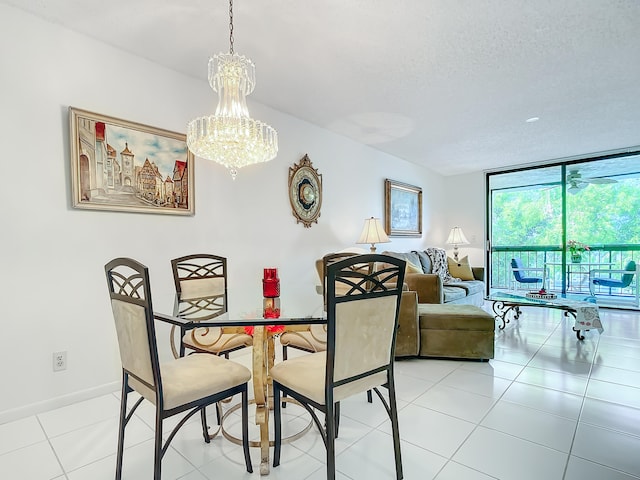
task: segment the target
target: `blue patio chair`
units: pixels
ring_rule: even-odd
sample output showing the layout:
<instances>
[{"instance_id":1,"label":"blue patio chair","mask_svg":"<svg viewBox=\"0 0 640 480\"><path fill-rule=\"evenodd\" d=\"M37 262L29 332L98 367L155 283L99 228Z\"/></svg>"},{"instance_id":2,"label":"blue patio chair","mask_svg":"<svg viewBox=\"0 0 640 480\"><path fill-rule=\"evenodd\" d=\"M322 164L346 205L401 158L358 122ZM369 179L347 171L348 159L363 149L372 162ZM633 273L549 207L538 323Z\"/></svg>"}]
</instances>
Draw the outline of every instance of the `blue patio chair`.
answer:
<instances>
[{"instance_id":1,"label":"blue patio chair","mask_svg":"<svg viewBox=\"0 0 640 480\"><path fill-rule=\"evenodd\" d=\"M544 284L543 277L539 277L527 276L525 272L542 272L544 277L544 268L525 267L522 262L520 258L512 258L511 263L512 270L516 281L516 289L519 284L523 284L526 286L533 285L536 289L535 285L538 283Z\"/></svg>"},{"instance_id":2,"label":"blue patio chair","mask_svg":"<svg viewBox=\"0 0 640 480\"><path fill-rule=\"evenodd\" d=\"M616 288L623 289L629 287L633 281L634 275L640 274L640 271L637 266L635 261L631 260L627 264L623 270L607 269L598 269L590 270L589 275L589 287L591 295L595 295L595 287L600 286L610 288ZM639 296L640 296L638 283L636 280L635 295L635 305L640 306ZM621 278L612 278L611 274L621 275ZM603 273L608 275L605 277L597 277L596 274L601 274Z\"/></svg>"}]
</instances>

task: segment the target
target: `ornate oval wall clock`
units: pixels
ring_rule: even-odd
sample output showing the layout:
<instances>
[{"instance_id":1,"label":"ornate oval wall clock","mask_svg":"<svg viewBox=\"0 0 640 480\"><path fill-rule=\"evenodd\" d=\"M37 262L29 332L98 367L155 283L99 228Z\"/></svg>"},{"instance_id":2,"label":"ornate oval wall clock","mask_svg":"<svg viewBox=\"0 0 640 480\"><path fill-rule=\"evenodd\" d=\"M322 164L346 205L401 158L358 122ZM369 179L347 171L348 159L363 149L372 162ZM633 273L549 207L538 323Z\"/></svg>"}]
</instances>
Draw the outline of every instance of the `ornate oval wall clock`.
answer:
<instances>
[{"instance_id":1,"label":"ornate oval wall clock","mask_svg":"<svg viewBox=\"0 0 640 480\"><path fill-rule=\"evenodd\" d=\"M318 223L322 201L322 175L318 173L317 169L313 168L312 163L307 154L299 162L289 169L289 197L293 213L297 223L303 223L305 228L309 228L313 222Z\"/></svg>"}]
</instances>

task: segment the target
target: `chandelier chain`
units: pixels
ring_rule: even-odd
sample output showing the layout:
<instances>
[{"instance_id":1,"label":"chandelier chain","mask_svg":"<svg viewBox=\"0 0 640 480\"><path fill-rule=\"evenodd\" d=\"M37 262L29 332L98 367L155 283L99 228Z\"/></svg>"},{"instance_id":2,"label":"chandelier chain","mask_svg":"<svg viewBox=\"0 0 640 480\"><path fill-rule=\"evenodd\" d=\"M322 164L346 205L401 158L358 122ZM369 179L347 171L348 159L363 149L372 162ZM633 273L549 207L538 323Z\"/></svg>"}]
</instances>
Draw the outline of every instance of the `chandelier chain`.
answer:
<instances>
[{"instance_id":1,"label":"chandelier chain","mask_svg":"<svg viewBox=\"0 0 640 480\"><path fill-rule=\"evenodd\" d=\"M233 27L233 0L230 0L229 5L229 11L230 21L229 25L230 33L230 54L234 54L234 48Z\"/></svg>"}]
</instances>

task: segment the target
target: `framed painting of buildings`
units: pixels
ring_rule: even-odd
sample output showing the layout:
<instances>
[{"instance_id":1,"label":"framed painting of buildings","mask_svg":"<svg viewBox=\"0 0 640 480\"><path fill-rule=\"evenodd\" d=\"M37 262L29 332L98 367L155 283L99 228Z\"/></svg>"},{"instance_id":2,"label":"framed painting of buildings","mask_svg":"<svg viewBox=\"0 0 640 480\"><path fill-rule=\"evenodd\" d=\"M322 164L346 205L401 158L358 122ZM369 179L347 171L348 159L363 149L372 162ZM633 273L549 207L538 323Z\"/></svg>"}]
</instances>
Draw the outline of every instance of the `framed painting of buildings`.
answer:
<instances>
[{"instance_id":1,"label":"framed painting of buildings","mask_svg":"<svg viewBox=\"0 0 640 480\"><path fill-rule=\"evenodd\" d=\"M422 188L386 179L385 182L385 229L388 235L392 237L420 237L422 234Z\"/></svg>"},{"instance_id":2,"label":"framed painting of buildings","mask_svg":"<svg viewBox=\"0 0 640 480\"><path fill-rule=\"evenodd\" d=\"M74 208L147 213L181 215L195 215L194 178L194 156L187 148L186 135L69 107L72 202Z\"/></svg>"}]
</instances>

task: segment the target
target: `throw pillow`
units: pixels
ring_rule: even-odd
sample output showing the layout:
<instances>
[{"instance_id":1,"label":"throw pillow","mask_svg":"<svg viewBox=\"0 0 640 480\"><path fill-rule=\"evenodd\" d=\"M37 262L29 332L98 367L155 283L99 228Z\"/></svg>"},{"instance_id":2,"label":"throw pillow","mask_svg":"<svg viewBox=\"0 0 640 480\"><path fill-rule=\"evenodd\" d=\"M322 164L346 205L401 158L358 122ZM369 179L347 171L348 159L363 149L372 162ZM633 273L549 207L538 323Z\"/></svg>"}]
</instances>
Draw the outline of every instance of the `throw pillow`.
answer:
<instances>
[{"instance_id":1,"label":"throw pillow","mask_svg":"<svg viewBox=\"0 0 640 480\"><path fill-rule=\"evenodd\" d=\"M422 268L408 261L406 263L406 268L405 272L406 274L413 273L417 273L422 274L423 272Z\"/></svg>"},{"instance_id":2,"label":"throw pillow","mask_svg":"<svg viewBox=\"0 0 640 480\"><path fill-rule=\"evenodd\" d=\"M415 252L418 256L424 273L432 273L432 265L430 257L423 251L417 251L419 252Z\"/></svg>"},{"instance_id":3,"label":"throw pillow","mask_svg":"<svg viewBox=\"0 0 640 480\"><path fill-rule=\"evenodd\" d=\"M447 261L450 274L454 277L459 278L462 280L474 280L473 272L469 264L468 255L456 261L448 256Z\"/></svg>"}]
</instances>

